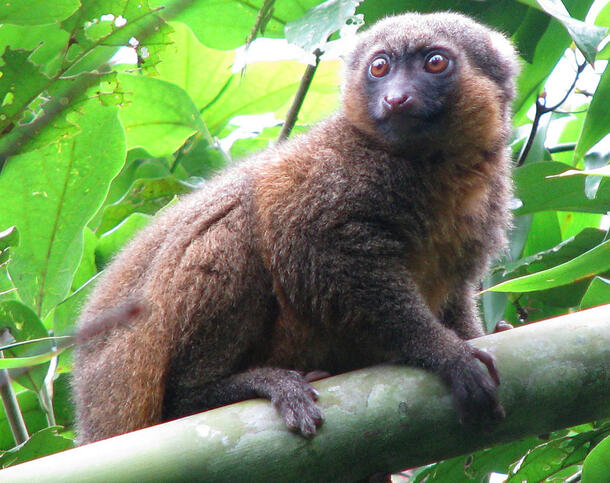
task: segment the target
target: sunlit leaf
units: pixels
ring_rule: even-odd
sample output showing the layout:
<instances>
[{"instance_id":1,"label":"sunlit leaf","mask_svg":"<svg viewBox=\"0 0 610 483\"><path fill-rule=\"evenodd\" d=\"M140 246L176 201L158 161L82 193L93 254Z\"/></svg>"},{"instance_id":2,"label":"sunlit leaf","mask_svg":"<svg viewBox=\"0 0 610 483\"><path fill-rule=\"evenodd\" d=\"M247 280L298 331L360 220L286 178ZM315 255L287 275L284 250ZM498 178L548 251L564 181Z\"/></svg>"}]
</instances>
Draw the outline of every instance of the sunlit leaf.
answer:
<instances>
[{"instance_id":1,"label":"sunlit leaf","mask_svg":"<svg viewBox=\"0 0 610 483\"><path fill-rule=\"evenodd\" d=\"M34 25L50 24L66 18L72 14L80 5L80 0L54 0L51 2L44 2L44 8L41 8L41 2L38 0L17 0L13 1L7 1L0 3L0 24L7 24Z\"/></svg>"},{"instance_id":2,"label":"sunlit leaf","mask_svg":"<svg viewBox=\"0 0 610 483\"><path fill-rule=\"evenodd\" d=\"M235 76L231 70L235 55L233 51L222 51L209 48L201 44L189 28L184 24L176 22L172 24L175 31L171 36L172 44L161 54L161 62L157 68L157 75L160 79L180 86L190 97L198 109L202 109L212 103L220 96L227 85ZM234 81L239 82L239 77Z\"/></svg>"},{"instance_id":3,"label":"sunlit leaf","mask_svg":"<svg viewBox=\"0 0 610 483\"><path fill-rule=\"evenodd\" d=\"M0 197L3 201L3 208L0 212L0 227L17 226L20 233L20 246L15 249L9 268L12 279L19 291L21 298L43 317L66 296L70 288L73 274L81 258L83 238L82 231L88 221L98 209L106 194L110 180L116 175L123 163L125 155L123 130L117 118L117 109L94 102L82 107L79 122L81 132L75 137L29 152L10 158L0 175Z\"/></svg>"},{"instance_id":4,"label":"sunlit leaf","mask_svg":"<svg viewBox=\"0 0 610 483\"><path fill-rule=\"evenodd\" d=\"M20 120L25 109L39 94L48 85L49 79L29 59L31 52L23 50L12 50L8 47L2 56L3 64L0 68L0 131Z\"/></svg>"},{"instance_id":5,"label":"sunlit leaf","mask_svg":"<svg viewBox=\"0 0 610 483\"><path fill-rule=\"evenodd\" d=\"M174 20L182 22L189 26L200 41L207 46L224 50L232 49L244 44L249 36L265 0L253 0L248 2L229 0L186 2L182 0L150 0L151 7L166 6L162 14L167 15L168 20ZM277 38L283 36L285 24L291 20L301 17L308 9L318 4L320 0L282 0L275 2L272 13L265 26L264 35L268 37Z\"/></svg>"},{"instance_id":6,"label":"sunlit leaf","mask_svg":"<svg viewBox=\"0 0 610 483\"><path fill-rule=\"evenodd\" d=\"M125 74L119 74L118 79L122 91L125 95L125 100L120 109L120 119L125 130L128 150L137 147L142 147L155 156L161 156L170 154L181 146L187 138L196 131L204 131L206 128L197 108L183 90L175 84L147 77Z\"/></svg>"},{"instance_id":7,"label":"sunlit leaf","mask_svg":"<svg viewBox=\"0 0 610 483\"><path fill-rule=\"evenodd\" d=\"M570 169L572 167L556 162L540 162L527 164L515 170L514 175L516 187L516 196L523 205L514 212L519 215L547 210L554 210L597 213L605 214L610 209L610 180L604 178L600 185L595 198L590 200L585 193L585 178L581 176L552 177Z\"/></svg>"},{"instance_id":8,"label":"sunlit leaf","mask_svg":"<svg viewBox=\"0 0 610 483\"><path fill-rule=\"evenodd\" d=\"M590 64L594 61L597 47L601 41L606 35L607 29L597 26L588 24L572 17L560 0L518 0L521 2L535 8L539 8L556 19L563 25L585 57Z\"/></svg>"},{"instance_id":9,"label":"sunlit leaf","mask_svg":"<svg viewBox=\"0 0 610 483\"><path fill-rule=\"evenodd\" d=\"M610 69L606 68L602 75L598 86L592 100L585 119L582 132L579 139L575 152L575 158L583 157L588 150L609 133L608 126L610 126L610 111L608 107L610 104Z\"/></svg>"}]
</instances>

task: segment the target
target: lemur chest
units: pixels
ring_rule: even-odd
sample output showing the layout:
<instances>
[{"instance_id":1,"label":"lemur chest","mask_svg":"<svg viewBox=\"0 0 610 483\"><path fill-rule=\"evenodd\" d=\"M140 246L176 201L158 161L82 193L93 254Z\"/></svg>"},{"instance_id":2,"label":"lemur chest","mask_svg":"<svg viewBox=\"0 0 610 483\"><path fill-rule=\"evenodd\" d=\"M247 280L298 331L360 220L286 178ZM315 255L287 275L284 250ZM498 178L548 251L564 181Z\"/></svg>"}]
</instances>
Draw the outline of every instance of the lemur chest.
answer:
<instances>
[{"instance_id":1,"label":"lemur chest","mask_svg":"<svg viewBox=\"0 0 610 483\"><path fill-rule=\"evenodd\" d=\"M456 288L470 281L485 257L486 236L488 220L488 199L491 194L488 186L481 178L467 177L437 192L442 194L428 198L424 236L418 241L416 250L409 254L409 265L421 293L433 313L440 314L449 298Z\"/></svg>"}]
</instances>

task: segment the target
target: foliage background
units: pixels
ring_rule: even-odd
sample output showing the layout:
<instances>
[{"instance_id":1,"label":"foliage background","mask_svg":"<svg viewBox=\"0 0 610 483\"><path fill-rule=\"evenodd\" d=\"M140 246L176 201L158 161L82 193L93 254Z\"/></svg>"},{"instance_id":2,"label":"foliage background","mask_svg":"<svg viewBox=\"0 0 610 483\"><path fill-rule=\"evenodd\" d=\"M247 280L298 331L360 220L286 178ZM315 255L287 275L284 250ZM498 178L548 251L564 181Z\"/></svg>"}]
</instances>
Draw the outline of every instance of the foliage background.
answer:
<instances>
[{"instance_id":1,"label":"foliage background","mask_svg":"<svg viewBox=\"0 0 610 483\"><path fill-rule=\"evenodd\" d=\"M0 463L5 466L71 447L73 415L69 399L70 352L65 337L71 335L78 311L95 278L121 246L156 213L233 161L275 142L306 67L278 43L286 39L303 49L298 57L311 60L315 48L325 51L298 115L297 133L336 108L341 65L336 56L362 21L367 25L386 15L406 11L460 10L506 32L517 45L524 63L515 104L514 156L524 162L515 169L515 226L506 256L496 264L481 302L488 329L501 319L518 324L610 302L610 244L606 214L610 211L610 148L602 141L610 127L610 74L605 67L610 48L596 52L610 25L610 5L606 4L584 22L593 0L522 0L470 1L446 0L326 1L313 0L241 1L24 0L0 5L0 101L0 329L5 328L3 368L13 368L13 383L2 386L17 396L18 408L0 412ZM610 457L609 424L594 423L493 448L418 470L408 478L431 481L485 480L491 471L508 474L508 481L558 481L592 471ZM531 148L523 158L537 100L548 107L572 89L569 101L540 117ZM26 441L17 446L9 425L20 414L25 418ZM569 87L583 56L594 66L581 75L588 83ZM133 64L119 64L114 56L119 46ZM246 51L242 46L258 37L277 39L273 41L256 40ZM265 61L251 61L261 50Z\"/></svg>"}]
</instances>

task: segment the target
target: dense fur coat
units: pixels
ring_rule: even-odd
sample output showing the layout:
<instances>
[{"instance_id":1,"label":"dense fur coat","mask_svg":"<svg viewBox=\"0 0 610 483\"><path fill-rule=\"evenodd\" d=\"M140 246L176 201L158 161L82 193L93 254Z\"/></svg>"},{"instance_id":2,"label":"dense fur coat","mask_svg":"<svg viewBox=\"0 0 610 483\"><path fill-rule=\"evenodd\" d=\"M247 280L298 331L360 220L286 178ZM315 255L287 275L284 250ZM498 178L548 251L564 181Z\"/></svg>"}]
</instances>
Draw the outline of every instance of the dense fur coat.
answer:
<instances>
[{"instance_id":1,"label":"dense fur coat","mask_svg":"<svg viewBox=\"0 0 610 483\"><path fill-rule=\"evenodd\" d=\"M336 373L386 361L403 362L435 370L449 386L462 420L503 417L492 378L466 340L483 334L474 297L480 279L505 242L505 232L509 223L510 163L506 148L516 63L513 49L504 37L458 14L404 15L383 20L361 35L352 53L347 56L341 110L303 135L265 151L209 182L160 215L121 252L104 273L82 313L80 324L84 331L111 308L143 300L150 310L89 339L77 348L74 367L74 388L79 443L86 443L245 398L268 397L278 409L288 426L308 436L314 434L322 419L315 392L301 374L316 370ZM444 68L430 76L423 65Z\"/></svg>"}]
</instances>

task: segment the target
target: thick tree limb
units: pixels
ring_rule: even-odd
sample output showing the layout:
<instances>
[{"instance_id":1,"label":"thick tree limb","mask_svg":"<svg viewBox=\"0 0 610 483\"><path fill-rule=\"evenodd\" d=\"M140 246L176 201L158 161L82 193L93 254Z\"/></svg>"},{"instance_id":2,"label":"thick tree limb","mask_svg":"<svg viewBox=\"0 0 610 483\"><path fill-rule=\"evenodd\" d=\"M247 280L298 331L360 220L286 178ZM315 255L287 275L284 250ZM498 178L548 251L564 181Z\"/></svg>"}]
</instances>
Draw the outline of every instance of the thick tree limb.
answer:
<instances>
[{"instance_id":1,"label":"thick tree limb","mask_svg":"<svg viewBox=\"0 0 610 483\"><path fill-rule=\"evenodd\" d=\"M318 435L310 441L290 433L267 401L247 401L50 456L1 471L1 481L173 481L353 481L375 472L398 470L470 452L481 448L610 416L610 304L480 338L473 344L495 355L501 379L500 396L508 417L499 424L481 429L459 425L448 392L435 376L425 371L398 366L374 367L314 382L320 393L319 401L327 420Z\"/></svg>"}]
</instances>

